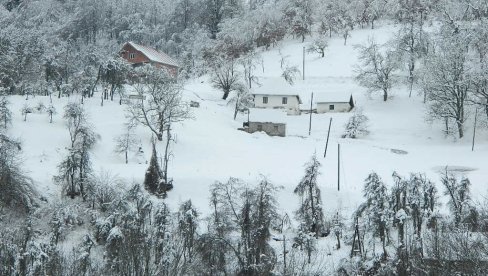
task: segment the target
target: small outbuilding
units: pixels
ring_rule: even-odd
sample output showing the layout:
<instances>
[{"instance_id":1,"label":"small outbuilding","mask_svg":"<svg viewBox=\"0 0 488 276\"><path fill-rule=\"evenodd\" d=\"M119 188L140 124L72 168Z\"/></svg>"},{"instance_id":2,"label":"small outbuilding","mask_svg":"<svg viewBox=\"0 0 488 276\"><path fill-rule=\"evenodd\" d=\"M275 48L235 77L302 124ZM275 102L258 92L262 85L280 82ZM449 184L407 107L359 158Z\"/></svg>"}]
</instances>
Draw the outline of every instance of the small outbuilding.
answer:
<instances>
[{"instance_id":1,"label":"small outbuilding","mask_svg":"<svg viewBox=\"0 0 488 276\"><path fill-rule=\"evenodd\" d=\"M318 98L316 102L316 113L342 112L348 112L354 108L354 100L352 94L340 93L325 93L321 94L318 94Z\"/></svg>"},{"instance_id":2,"label":"small outbuilding","mask_svg":"<svg viewBox=\"0 0 488 276\"><path fill-rule=\"evenodd\" d=\"M249 110L249 121L243 123L243 128L241 129L249 133L259 132L260 131L264 132L270 136L275 136L286 137L286 114L281 110L270 110L253 108Z\"/></svg>"}]
</instances>

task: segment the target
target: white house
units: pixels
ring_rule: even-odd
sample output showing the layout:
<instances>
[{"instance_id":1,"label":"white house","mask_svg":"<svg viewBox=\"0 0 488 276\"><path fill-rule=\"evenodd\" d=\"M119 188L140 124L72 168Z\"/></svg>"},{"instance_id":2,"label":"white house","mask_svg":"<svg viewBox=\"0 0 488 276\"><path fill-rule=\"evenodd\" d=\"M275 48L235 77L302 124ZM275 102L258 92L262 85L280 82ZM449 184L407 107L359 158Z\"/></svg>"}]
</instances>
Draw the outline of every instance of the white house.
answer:
<instances>
[{"instance_id":1,"label":"white house","mask_svg":"<svg viewBox=\"0 0 488 276\"><path fill-rule=\"evenodd\" d=\"M300 104L302 103L297 88L289 84L283 78L264 78L259 80L259 84L255 84L255 87L251 88L251 92L254 96L254 104L256 108L285 109L289 115L296 115L300 113Z\"/></svg>"},{"instance_id":2,"label":"white house","mask_svg":"<svg viewBox=\"0 0 488 276\"><path fill-rule=\"evenodd\" d=\"M316 105L316 109L317 113L340 112L349 112L354 106L354 102L352 94L340 93L322 93L318 95L318 99L315 101Z\"/></svg>"}]
</instances>

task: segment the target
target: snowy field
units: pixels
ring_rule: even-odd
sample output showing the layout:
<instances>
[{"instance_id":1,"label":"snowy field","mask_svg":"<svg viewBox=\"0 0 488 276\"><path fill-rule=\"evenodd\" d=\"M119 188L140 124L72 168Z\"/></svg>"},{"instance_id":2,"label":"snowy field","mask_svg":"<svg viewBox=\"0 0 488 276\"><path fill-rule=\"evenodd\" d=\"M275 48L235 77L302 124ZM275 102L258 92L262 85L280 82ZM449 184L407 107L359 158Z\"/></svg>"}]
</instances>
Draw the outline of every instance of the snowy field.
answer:
<instances>
[{"instance_id":1,"label":"snowy field","mask_svg":"<svg viewBox=\"0 0 488 276\"><path fill-rule=\"evenodd\" d=\"M439 173L448 165L466 172L472 183L473 196L480 201L487 194L488 170L488 134L482 131L477 133L475 150L471 152L472 118L467 122L466 136L461 140L443 136L441 123L427 123L422 97L416 93L409 99L407 90L401 87L393 89L391 99L384 103L380 95L369 96L354 81L354 67L357 62L357 52L352 45L365 42L372 33L379 42L385 42L394 30L392 26L353 31L345 47L341 38L332 38L324 58L319 58L318 54L306 54L306 81L317 79L328 83L335 90L342 90L352 93L356 103L370 119L369 124L370 135L360 139L341 139L345 123L352 114L313 114L311 135L308 134L309 115L287 116L287 137L270 137L262 133L250 134L237 130L247 118L245 114L233 121L233 108L221 99L221 92L214 89L205 77L186 83L184 93L185 100L195 100L200 102L200 108L192 108L193 118L175 126L176 139L168 173L174 180L174 188L168 195L167 201L173 208L189 198L204 217L208 212L209 186L216 181L225 181L230 177L237 177L255 185L262 176L283 187L279 195L280 208L291 216L298 205L298 197L292 193L304 173L304 165L315 152L322 164L319 181L324 203L324 210L329 218L338 211L345 217L349 217L354 209L362 202L363 181L371 171L375 171L388 183L392 182L391 174L396 171L405 176L412 172L422 172L438 184L439 192L443 191L439 184ZM57 166L69 143L69 135L62 118L63 107L69 101L80 101L80 98L53 98L53 103L58 112L50 125L47 113L30 113L24 123L20 110L26 102L33 107L40 102L49 103L49 97L24 98L19 96L10 98L11 109L14 113L12 135L21 139L23 145L24 165L41 193L47 198L53 200L59 198L62 189L53 183L53 177L57 172ZM143 157L132 156L126 165L123 156L114 153L114 138L122 133L125 120L125 106L106 100L102 108L99 97L86 100L84 105L90 116L89 120L100 137L92 155L95 172L107 171L120 177L130 184L134 182L142 183L151 151L150 140L152 134L140 126L136 132L142 143ZM289 40L263 54L264 72L259 68L259 76L277 77L281 74L279 49L282 55L288 55L288 62L301 68L302 60L302 47L307 45L310 41ZM341 145L340 191L337 191L337 144ZM327 157L323 157L329 119L333 118ZM302 108L309 105L309 99L305 98ZM309 91L317 93L326 93L322 91Z\"/></svg>"}]
</instances>

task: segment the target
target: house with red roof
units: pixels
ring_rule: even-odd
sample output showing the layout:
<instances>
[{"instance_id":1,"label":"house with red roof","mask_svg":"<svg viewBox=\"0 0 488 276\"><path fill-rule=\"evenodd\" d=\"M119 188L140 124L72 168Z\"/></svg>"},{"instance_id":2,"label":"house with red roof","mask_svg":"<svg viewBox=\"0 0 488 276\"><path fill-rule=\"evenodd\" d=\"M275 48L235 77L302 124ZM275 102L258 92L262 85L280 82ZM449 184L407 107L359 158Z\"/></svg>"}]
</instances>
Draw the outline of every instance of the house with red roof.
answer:
<instances>
[{"instance_id":1,"label":"house with red roof","mask_svg":"<svg viewBox=\"0 0 488 276\"><path fill-rule=\"evenodd\" d=\"M134 66L139 66L145 64L150 64L158 68L162 68L167 70L171 75L176 77L178 73L179 65L175 60L165 53L150 47L134 43L135 42L126 42L119 53L121 57L126 60Z\"/></svg>"}]
</instances>

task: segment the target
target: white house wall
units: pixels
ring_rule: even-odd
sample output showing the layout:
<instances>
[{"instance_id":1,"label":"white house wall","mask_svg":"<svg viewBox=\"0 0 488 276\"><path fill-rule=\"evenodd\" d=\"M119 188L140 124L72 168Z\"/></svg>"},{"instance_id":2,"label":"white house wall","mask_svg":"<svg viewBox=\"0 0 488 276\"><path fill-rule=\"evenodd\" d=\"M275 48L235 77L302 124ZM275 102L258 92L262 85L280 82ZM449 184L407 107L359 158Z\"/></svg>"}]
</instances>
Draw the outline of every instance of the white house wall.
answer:
<instances>
[{"instance_id":1,"label":"white house wall","mask_svg":"<svg viewBox=\"0 0 488 276\"><path fill-rule=\"evenodd\" d=\"M289 96L267 95L255 95L254 103L256 108L281 108L286 109L289 114L295 114L300 111L299 110L299 102L297 96ZM263 97L268 97L268 101L267 104L263 103ZM287 104L282 104L282 100L285 96L287 99Z\"/></svg>"},{"instance_id":2,"label":"white house wall","mask_svg":"<svg viewBox=\"0 0 488 276\"><path fill-rule=\"evenodd\" d=\"M350 104L348 103L334 103L330 102L332 103L317 103L316 108L317 106L317 113L337 112L349 112L351 108ZM334 105L334 110L330 110L330 105Z\"/></svg>"}]
</instances>

